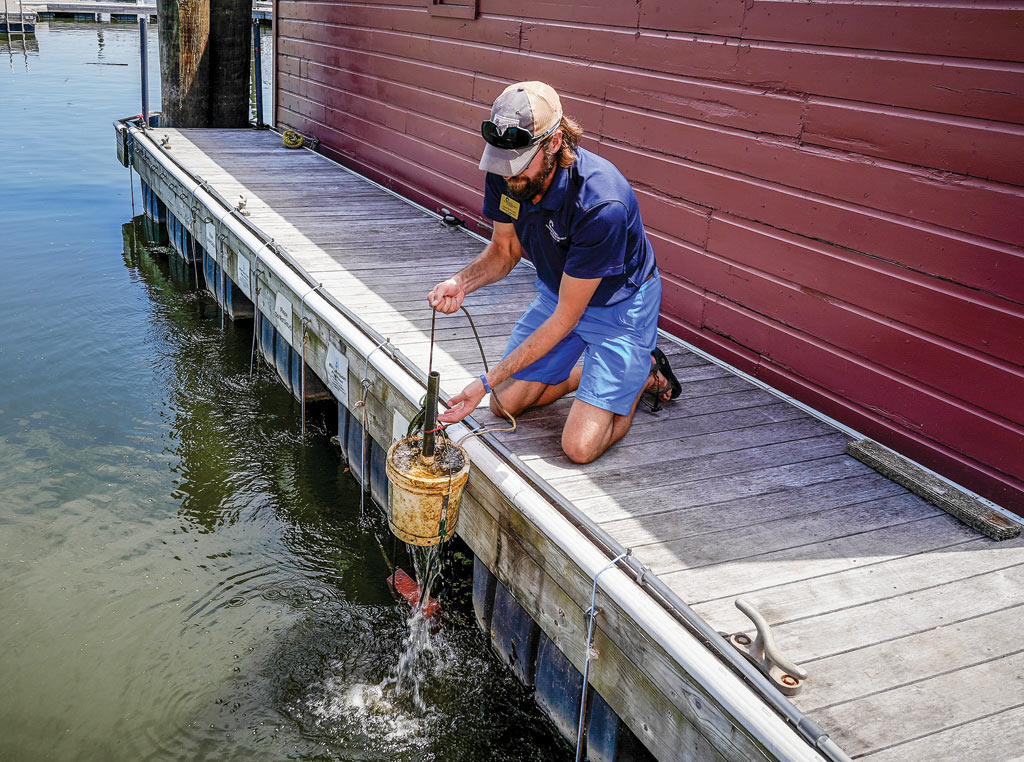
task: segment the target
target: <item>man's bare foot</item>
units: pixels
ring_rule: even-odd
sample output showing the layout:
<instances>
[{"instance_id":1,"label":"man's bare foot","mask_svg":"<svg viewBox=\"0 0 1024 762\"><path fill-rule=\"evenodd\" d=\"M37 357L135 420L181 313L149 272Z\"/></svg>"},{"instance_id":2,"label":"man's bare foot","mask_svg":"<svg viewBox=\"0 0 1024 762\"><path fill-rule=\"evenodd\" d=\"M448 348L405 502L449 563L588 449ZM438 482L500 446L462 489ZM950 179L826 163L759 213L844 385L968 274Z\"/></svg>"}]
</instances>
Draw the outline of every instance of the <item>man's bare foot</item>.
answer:
<instances>
[{"instance_id":1,"label":"man's bare foot","mask_svg":"<svg viewBox=\"0 0 1024 762\"><path fill-rule=\"evenodd\" d=\"M662 403L671 401L672 388L667 378L662 374L658 368L658 363L652 355L652 368L645 385L644 389L644 393L648 393L660 400Z\"/></svg>"},{"instance_id":2,"label":"man's bare foot","mask_svg":"<svg viewBox=\"0 0 1024 762\"><path fill-rule=\"evenodd\" d=\"M652 399L647 403L653 412L660 410L664 404L678 397L681 392L681 386L672 371L666 355L660 349L656 348L652 351L652 368L644 388L644 394Z\"/></svg>"}]
</instances>

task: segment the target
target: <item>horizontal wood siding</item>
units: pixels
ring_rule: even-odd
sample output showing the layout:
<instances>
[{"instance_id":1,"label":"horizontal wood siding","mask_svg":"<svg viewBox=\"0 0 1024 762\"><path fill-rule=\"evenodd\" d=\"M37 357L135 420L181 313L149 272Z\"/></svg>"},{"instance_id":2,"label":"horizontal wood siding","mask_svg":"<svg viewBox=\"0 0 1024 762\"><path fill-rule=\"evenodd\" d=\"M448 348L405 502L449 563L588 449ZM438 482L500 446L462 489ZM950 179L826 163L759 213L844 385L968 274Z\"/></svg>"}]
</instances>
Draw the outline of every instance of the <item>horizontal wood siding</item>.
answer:
<instances>
[{"instance_id":1,"label":"horizontal wood siding","mask_svg":"<svg viewBox=\"0 0 1024 762\"><path fill-rule=\"evenodd\" d=\"M633 183L666 280L662 327L1008 507L1024 513L1024 44L1024 10L1013 4L942 0L912 4L755 0L745 3L659 0L481 0L475 21L431 16L425 0L388 0L376 4L277 0L277 122L319 137L327 154L435 210L445 206L483 232L479 126L493 98L511 81L542 78L560 90L565 108L586 128L585 146L611 159Z\"/></svg>"}]
</instances>

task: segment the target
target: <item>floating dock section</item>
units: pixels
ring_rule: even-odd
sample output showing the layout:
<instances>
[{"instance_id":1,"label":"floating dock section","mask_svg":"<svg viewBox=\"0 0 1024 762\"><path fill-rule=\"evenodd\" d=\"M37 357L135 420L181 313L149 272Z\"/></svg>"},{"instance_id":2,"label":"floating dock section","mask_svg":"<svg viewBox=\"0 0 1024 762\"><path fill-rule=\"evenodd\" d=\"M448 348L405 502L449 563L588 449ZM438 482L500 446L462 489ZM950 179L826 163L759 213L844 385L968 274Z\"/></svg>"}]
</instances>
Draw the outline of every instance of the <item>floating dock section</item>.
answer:
<instances>
[{"instance_id":1,"label":"floating dock section","mask_svg":"<svg viewBox=\"0 0 1024 762\"><path fill-rule=\"evenodd\" d=\"M640 412L629 436L593 465L573 465L559 452L559 434L569 399L527 414L516 433L475 437L464 443L473 464L457 532L475 554L474 607L480 627L566 737L592 760L617 761L639 759L747 762L751 760L940 759L1011 760L1024 748L1023 657L1015 642L1024 601L1024 541L987 539L843 453L852 436L666 336L663 343L684 386L683 396L656 416ZM252 319L260 351L299 400L330 396L339 402L338 435L355 475L385 505L384 451L405 432L423 397L431 347L427 290L476 256L482 240L308 150L286 150L274 131L143 129L127 120L115 124L119 158L142 178L146 211L230 316ZM801 692L790 699L721 635L755 629L734 603L743 595L771 624L779 651L808 672ZM467 299L489 359L498 359L513 322L533 296L533 273L521 266L508 279ZM450 396L482 371L478 348L464 316L438 317L432 359ZM496 421L483 409L448 432L455 438ZM586 697L582 739L578 736L580 696Z\"/></svg>"}]
</instances>

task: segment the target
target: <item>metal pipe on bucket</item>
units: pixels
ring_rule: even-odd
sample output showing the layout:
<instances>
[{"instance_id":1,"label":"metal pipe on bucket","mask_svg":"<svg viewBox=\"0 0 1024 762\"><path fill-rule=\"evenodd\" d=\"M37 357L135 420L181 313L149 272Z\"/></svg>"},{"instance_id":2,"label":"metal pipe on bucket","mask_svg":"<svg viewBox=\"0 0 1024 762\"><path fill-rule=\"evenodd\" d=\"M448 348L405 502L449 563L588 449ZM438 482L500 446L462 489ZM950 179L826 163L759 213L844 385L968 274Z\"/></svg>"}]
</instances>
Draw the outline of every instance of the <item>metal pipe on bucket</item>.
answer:
<instances>
[{"instance_id":1,"label":"metal pipe on bucket","mask_svg":"<svg viewBox=\"0 0 1024 762\"><path fill-rule=\"evenodd\" d=\"M149 129L149 105L148 82L148 59L147 20L144 15L139 15L140 39L140 58L141 80L141 92L143 129Z\"/></svg>"},{"instance_id":2,"label":"metal pipe on bucket","mask_svg":"<svg viewBox=\"0 0 1024 762\"><path fill-rule=\"evenodd\" d=\"M427 461L432 460L435 455L435 430L437 426L437 405L439 390L439 371L431 371L428 376L425 402L424 431L422 454L423 459Z\"/></svg>"}]
</instances>

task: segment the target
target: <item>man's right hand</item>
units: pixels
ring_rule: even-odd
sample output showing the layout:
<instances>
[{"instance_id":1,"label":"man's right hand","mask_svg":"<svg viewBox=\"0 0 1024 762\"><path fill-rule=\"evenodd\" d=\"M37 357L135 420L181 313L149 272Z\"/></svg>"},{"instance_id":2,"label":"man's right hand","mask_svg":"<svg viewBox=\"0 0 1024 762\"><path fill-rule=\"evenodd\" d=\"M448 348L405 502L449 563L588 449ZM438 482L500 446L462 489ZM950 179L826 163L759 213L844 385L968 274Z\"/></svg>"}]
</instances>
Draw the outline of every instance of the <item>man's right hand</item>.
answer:
<instances>
[{"instance_id":1,"label":"man's right hand","mask_svg":"<svg viewBox=\"0 0 1024 762\"><path fill-rule=\"evenodd\" d=\"M458 284L453 277L436 285L428 295L428 302L436 311L446 314L450 314L459 310L466 296L462 286Z\"/></svg>"}]
</instances>

